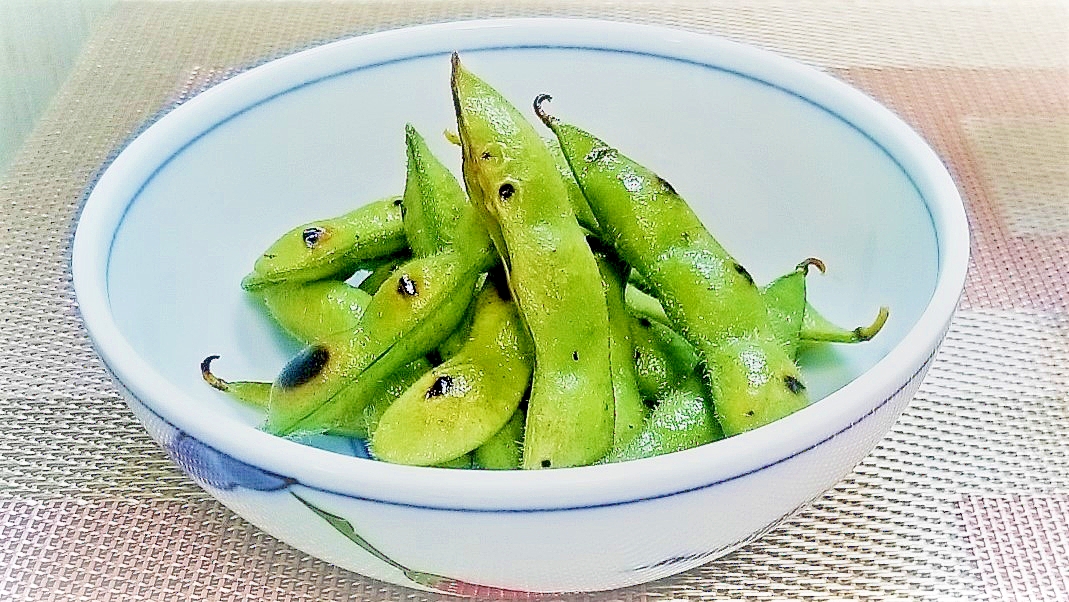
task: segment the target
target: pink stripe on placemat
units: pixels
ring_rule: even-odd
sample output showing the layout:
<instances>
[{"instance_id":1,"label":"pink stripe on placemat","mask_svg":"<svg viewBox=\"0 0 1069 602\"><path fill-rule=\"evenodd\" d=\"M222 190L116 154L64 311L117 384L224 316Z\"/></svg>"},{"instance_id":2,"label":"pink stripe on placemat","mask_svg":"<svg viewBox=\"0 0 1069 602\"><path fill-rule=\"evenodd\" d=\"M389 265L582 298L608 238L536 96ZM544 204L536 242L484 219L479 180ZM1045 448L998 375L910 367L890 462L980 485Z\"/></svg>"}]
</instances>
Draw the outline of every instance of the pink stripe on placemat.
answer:
<instances>
[{"instance_id":1,"label":"pink stripe on placemat","mask_svg":"<svg viewBox=\"0 0 1069 602\"><path fill-rule=\"evenodd\" d=\"M959 503L968 539L973 549L983 584L991 600L1069 601L1069 495L1045 495L995 496L966 495Z\"/></svg>"}]
</instances>

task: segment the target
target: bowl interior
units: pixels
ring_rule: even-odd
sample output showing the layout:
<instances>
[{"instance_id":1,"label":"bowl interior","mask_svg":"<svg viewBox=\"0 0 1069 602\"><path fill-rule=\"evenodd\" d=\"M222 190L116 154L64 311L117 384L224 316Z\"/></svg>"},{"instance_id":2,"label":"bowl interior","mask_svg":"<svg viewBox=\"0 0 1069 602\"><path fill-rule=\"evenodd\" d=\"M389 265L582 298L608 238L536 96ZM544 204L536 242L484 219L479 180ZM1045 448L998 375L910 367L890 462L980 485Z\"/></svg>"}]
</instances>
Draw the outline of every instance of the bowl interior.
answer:
<instances>
[{"instance_id":1,"label":"bowl interior","mask_svg":"<svg viewBox=\"0 0 1069 602\"><path fill-rule=\"evenodd\" d=\"M712 231L762 285L811 255L825 261L829 272L809 278L810 299L830 318L845 325L868 324L881 304L892 310L886 328L874 341L861 345L828 347L805 357L804 370L814 398L823 397L865 372L902 340L921 315L935 290L939 261L934 223L914 183L891 154L843 117L806 97L740 72L648 53L559 47L495 48L462 52L464 62L527 112L536 93L552 93L551 113L591 131L665 177L688 200ZM117 328L147 363L191 400L185 412L232 418L254 428L259 416L204 385L197 365L207 355L220 354L216 369L226 379L271 380L297 347L280 334L238 284L257 256L281 233L302 222L339 214L374 199L403 192L405 161L402 126L409 121L427 137L435 151L459 172L459 152L438 133L455 127L448 84L449 62L446 52L398 59L349 71L344 64L362 65L361 56L339 53L333 73L273 94L247 93L225 112L180 127L174 135L187 141L160 156L136 187L114 236L107 265L107 295Z\"/></svg>"}]
</instances>

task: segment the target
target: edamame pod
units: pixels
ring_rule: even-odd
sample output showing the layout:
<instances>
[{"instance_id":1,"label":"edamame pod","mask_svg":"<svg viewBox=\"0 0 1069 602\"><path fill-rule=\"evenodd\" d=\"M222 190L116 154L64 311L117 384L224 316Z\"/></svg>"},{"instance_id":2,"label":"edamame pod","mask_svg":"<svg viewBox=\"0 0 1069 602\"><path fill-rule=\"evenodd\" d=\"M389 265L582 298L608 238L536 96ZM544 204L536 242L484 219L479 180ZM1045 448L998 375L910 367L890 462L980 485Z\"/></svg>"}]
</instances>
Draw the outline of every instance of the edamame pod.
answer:
<instances>
[{"instance_id":1,"label":"edamame pod","mask_svg":"<svg viewBox=\"0 0 1069 602\"><path fill-rule=\"evenodd\" d=\"M378 261L376 265L366 267L371 271L360 282L357 287L370 296L375 294L383 283L388 280L396 268L406 263L412 259L411 254L407 253L400 253Z\"/></svg>"},{"instance_id":2,"label":"edamame pod","mask_svg":"<svg viewBox=\"0 0 1069 602\"><path fill-rule=\"evenodd\" d=\"M717 418L726 434L733 435L767 424L806 406L809 400L798 369L777 340L759 292L748 272L713 238L687 204L666 181L588 133L573 126L563 124L542 111L540 104L549 97L536 98L536 112L555 134L602 230L602 235L630 265L648 280L673 324L703 358Z\"/></svg>"},{"instance_id":3,"label":"edamame pod","mask_svg":"<svg viewBox=\"0 0 1069 602\"><path fill-rule=\"evenodd\" d=\"M359 412L346 415L339 415L319 428L311 427L306 429L307 432L321 432L333 435L355 437L366 439L374 429L386 408L420 376L430 369L429 363L423 358L419 358L401 368L387 378L378 392L374 393L371 401L361 408ZM220 356L210 356L201 363L202 378L211 386L248 405L265 410L269 405L272 382L243 381L228 382L211 373L210 364ZM355 405L345 401L347 394L344 390L339 394L338 406L351 407Z\"/></svg>"},{"instance_id":4,"label":"edamame pod","mask_svg":"<svg viewBox=\"0 0 1069 602\"><path fill-rule=\"evenodd\" d=\"M522 457L522 447L525 418L525 412L519 407L506 424L487 441L473 452L473 465L477 468L492 470L506 470L520 468Z\"/></svg>"},{"instance_id":5,"label":"edamame pod","mask_svg":"<svg viewBox=\"0 0 1069 602\"><path fill-rule=\"evenodd\" d=\"M205 357L200 366L202 377L207 383L217 390L225 392L231 397L248 405L262 409L266 409L269 398L271 386L270 382L240 381L227 382L211 372L211 363L221 356L215 355Z\"/></svg>"},{"instance_id":6,"label":"edamame pod","mask_svg":"<svg viewBox=\"0 0 1069 602\"><path fill-rule=\"evenodd\" d=\"M431 153L424 140L410 124L406 129L406 143L408 162L405 196L405 226L416 256L423 256L449 250L461 250L485 271L498 264L498 260L483 219L478 209L472 204L452 173Z\"/></svg>"},{"instance_id":7,"label":"edamame pod","mask_svg":"<svg viewBox=\"0 0 1069 602\"><path fill-rule=\"evenodd\" d=\"M454 329L463 316L472 295L480 270L459 253L444 253L414 260L395 270L393 279L386 282L372 298L357 328L323 338L310 346L288 363L274 383L265 429L275 434L286 435L301 429L301 423L306 421L318 430L336 415L362 412L362 406L369 402L380 381L405 364L433 349ZM331 407L337 395L351 385L347 402L357 407Z\"/></svg>"},{"instance_id":8,"label":"edamame pod","mask_svg":"<svg viewBox=\"0 0 1069 602\"><path fill-rule=\"evenodd\" d=\"M543 138L544 142L553 157L554 163L565 187L569 204L580 226L595 234L599 233L599 227L597 221L570 168L556 139L552 138Z\"/></svg>"},{"instance_id":9,"label":"edamame pod","mask_svg":"<svg viewBox=\"0 0 1069 602\"><path fill-rule=\"evenodd\" d=\"M807 303L800 331L800 337L803 342L826 342L855 343L867 341L873 338L882 328L889 316L889 311L887 307L881 306L875 319L871 324L850 329L844 328L836 325L825 318L811 305Z\"/></svg>"},{"instance_id":10,"label":"edamame pod","mask_svg":"<svg viewBox=\"0 0 1069 602\"><path fill-rule=\"evenodd\" d=\"M344 215L331 219L315 221L290 230L269 247L256 261L252 272L241 281L244 289L251 290L268 284L282 282L306 282L328 278L345 279L374 259L395 254L403 250L407 244L401 217L401 197L394 197L370 203Z\"/></svg>"},{"instance_id":11,"label":"edamame pod","mask_svg":"<svg viewBox=\"0 0 1069 602\"><path fill-rule=\"evenodd\" d=\"M496 286L488 282L475 301L473 322L467 342L453 357L434 368L418 380L386 410L371 440L371 451L377 458L390 462L415 465L433 465L476 449L498 432L515 412L529 384L533 361L531 344L513 304L500 296Z\"/></svg>"},{"instance_id":12,"label":"edamame pod","mask_svg":"<svg viewBox=\"0 0 1069 602\"><path fill-rule=\"evenodd\" d=\"M769 322L776 337L782 344L789 357L796 360L800 343L800 334L806 306L806 278L809 266L816 266L822 273L825 268L823 262L814 258L809 258L798 264L793 271L778 278L760 290L766 305Z\"/></svg>"},{"instance_id":13,"label":"edamame pod","mask_svg":"<svg viewBox=\"0 0 1069 602\"><path fill-rule=\"evenodd\" d=\"M485 271L497 264L497 257L478 211L470 202L454 176L430 151L424 139L411 125L406 125L406 144L408 159L404 209L404 221L407 234L416 256L424 256L449 250L462 250L473 263ZM438 348L441 359L448 359L466 342L471 320L470 310L462 323Z\"/></svg>"},{"instance_id":14,"label":"edamame pod","mask_svg":"<svg viewBox=\"0 0 1069 602\"><path fill-rule=\"evenodd\" d=\"M342 281L330 280L295 283L284 282L265 286L252 292L260 297L272 318L288 333L298 340L307 343L328 335L352 330L359 322L367 305L371 299L371 295Z\"/></svg>"},{"instance_id":15,"label":"edamame pod","mask_svg":"<svg viewBox=\"0 0 1069 602\"><path fill-rule=\"evenodd\" d=\"M469 469L473 467L473 453L466 453L466 454L450 460L434 465L438 468L459 469Z\"/></svg>"},{"instance_id":16,"label":"edamame pod","mask_svg":"<svg viewBox=\"0 0 1069 602\"><path fill-rule=\"evenodd\" d=\"M557 170L561 175L567 194L569 204L579 224L592 233L598 233L597 222L583 194L576 181L556 139L551 137L543 139L554 160ZM461 146L460 135L447 129L443 134L450 143Z\"/></svg>"},{"instance_id":17,"label":"edamame pod","mask_svg":"<svg viewBox=\"0 0 1069 602\"><path fill-rule=\"evenodd\" d=\"M625 289L625 300L630 312L648 319L670 325L670 322L659 301L655 298L636 287L629 285ZM633 269L631 273L635 273Z\"/></svg>"},{"instance_id":18,"label":"edamame pod","mask_svg":"<svg viewBox=\"0 0 1069 602\"><path fill-rule=\"evenodd\" d=\"M643 399L655 402L664 398L685 379L698 368L699 358L693 347L667 325L638 314L630 313L628 322L634 353L634 361L637 387Z\"/></svg>"},{"instance_id":19,"label":"edamame pod","mask_svg":"<svg viewBox=\"0 0 1069 602\"><path fill-rule=\"evenodd\" d=\"M495 90L462 67L456 53L452 60L452 89L462 147L464 179L471 201L484 212L492 240L504 265L512 295L534 344L535 364L527 417L523 466L528 469L587 465L599 460L610 449L613 439L614 405L609 356L609 331L606 304L597 265L567 200L567 192L548 149L531 125Z\"/></svg>"},{"instance_id":20,"label":"edamame pod","mask_svg":"<svg viewBox=\"0 0 1069 602\"><path fill-rule=\"evenodd\" d=\"M334 334L351 330L360 320L371 296L342 282L326 280L306 283L282 283L265 286L255 291L265 303L272 318L296 339L307 344ZM425 358L419 357L387 376L370 395L371 399L366 406L361 406L354 412L333 417L321 424L306 424L304 429L310 432L326 432L331 434L366 438L387 405L431 367ZM227 382L211 373L210 364L217 356L210 356L201 363L202 376L208 384L238 400L264 409L268 408L272 383L249 381ZM351 385L338 394L337 405L348 409L356 405L349 397L362 393Z\"/></svg>"},{"instance_id":21,"label":"edamame pod","mask_svg":"<svg viewBox=\"0 0 1069 602\"><path fill-rule=\"evenodd\" d=\"M848 329L835 325L822 316L807 300L806 277L810 266L817 267L821 273L825 273L825 266L819 259L809 258L799 264L794 271L778 278L762 289L762 296L765 300L771 325L792 358L796 356L803 342L825 342L856 343L870 340L881 330L889 315L887 307L881 307L874 321L870 325Z\"/></svg>"},{"instance_id":22,"label":"edamame pod","mask_svg":"<svg viewBox=\"0 0 1069 602\"><path fill-rule=\"evenodd\" d=\"M705 391L698 373L693 373L665 396L652 411L641 432L625 446L613 452L604 459L606 463L646 458L687 449L706 444L723 438L723 433L714 419L705 398Z\"/></svg>"},{"instance_id":23,"label":"edamame pod","mask_svg":"<svg viewBox=\"0 0 1069 602\"><path fill-rule=\"evenodd\" d=\"M646 407L642 400L636 381L634 354L630 332L630 317L624 300L624 289L628 267L613 256L609 250L600 248L596 241L591 241L602 279L609 321L609 355L614 403L614 425L613 448L621 448L638 434L646 415Z\"/></svg>"},{"instance_id":24,"label":"edamame pod","mask_svg":"<svg viewBox=\"0 0 1069 602\"><path fill-rule=\"evenodd\" d=\"M614 449L604 461L613 462L649 457L702 445L723 438L723 432L713 415L700 377L699 359L693 348L667 325L638 315L632 315L630 322L639 387L643 396L655 404L638 435L625 446Z\"/></svg>"},{"instance_id":25,"label":"edamame pod","mask_svg":"<svg viewBox=\"0 0 1069 602\"><path fill-rule=\"evenodd\" d=\"M420 357L396 370L380 383L378 390L372 393L368 403L362 403L355 396L359 394L359 388L352 383L339 393L337 402L331 404L334 412L319 416L325 416L322 425L316 425L307 420L305 426L311 430L321 429L328 434L355 437L367 440L375 430L387 408L414 383L431 369L430 363L424 358Z\"/></svg>"},{"instance_id":26,"label":"edamame pod","mask_svg":"<svg viewBox=\"0 0 1069 602\"><path fill-rule=\"evenodd\" d=\"M404 212L404 225L407 238L415 256L423 257L440 252L452 246L457 236L465 233L459 231L460 219L470 207L466 195L451 172L431 153L424 139L411 124L406 124L406 136L407 170L403 204Z\"/></svg>"}]
</instances>

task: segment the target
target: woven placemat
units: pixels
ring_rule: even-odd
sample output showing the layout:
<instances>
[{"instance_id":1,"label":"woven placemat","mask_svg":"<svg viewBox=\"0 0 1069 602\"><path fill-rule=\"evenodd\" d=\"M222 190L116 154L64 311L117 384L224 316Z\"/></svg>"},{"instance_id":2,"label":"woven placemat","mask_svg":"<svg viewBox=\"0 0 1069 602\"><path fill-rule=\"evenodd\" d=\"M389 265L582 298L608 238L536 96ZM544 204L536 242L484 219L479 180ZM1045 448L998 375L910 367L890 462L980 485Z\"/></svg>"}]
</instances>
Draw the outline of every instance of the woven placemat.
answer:
<instances>
[{"instance_id":1,"label":"woven placemat","mask_svg":"<svg viewBox=\"0 0 1069 602\"><path fill-rule=\"evenodd\" d=\"M1069 4L999 2L835 2L625 3L588 0L568 2L120 3L99 26L71 76L0 182L0 559L0 600L433 600L437 597L377 582L318 561L262 533L217 503L175 468L126 409L92 351L78 317L69 276L69 245L78 208L95 177L122 145L155 118L211 84L268 59L339 37L419 23L478 17L564 15L664 24L752 43L830 71L886 103L923 134L947 163L966 199L973 233L973 260L962 305L940 354L912 405L878 449L837 486L766 537L719 561L665 580L627 590L565 597L570 600L868 599L939 600L1069 600L1069 23Z\"/></svg>"}]
</instances>

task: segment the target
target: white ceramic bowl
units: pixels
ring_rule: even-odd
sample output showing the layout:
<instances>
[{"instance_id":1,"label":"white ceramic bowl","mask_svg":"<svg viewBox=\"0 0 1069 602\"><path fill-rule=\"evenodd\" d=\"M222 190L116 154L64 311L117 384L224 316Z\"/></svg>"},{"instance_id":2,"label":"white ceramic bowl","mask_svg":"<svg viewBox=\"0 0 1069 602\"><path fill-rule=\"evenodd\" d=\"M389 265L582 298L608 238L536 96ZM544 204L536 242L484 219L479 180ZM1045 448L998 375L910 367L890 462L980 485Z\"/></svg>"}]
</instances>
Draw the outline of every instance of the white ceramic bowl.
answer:
<instances>
[{"instance_id":1,"label":"white ceramic bowl","mask_svg":"<svg viewBox=\"0 0 1069 602\"><path fill-rule=\"evenodd\" d=\"M600 590L644 582L689 569L744 545L838 481L875 446L914 393L944 335L964 282L969 237L962 202L939 158L911 129L872 99L827 75L772 54L723 40L669 29L580 20L503 20L444 24L392 31L340 41L267 63L220 84L165 115L130 143L105 171L86 202L74 243L73 275L80 308L94 344L147 429L206 490L248 520L299 549L362 574L407 586L506 597L533 591ZM289 227L403 190L403 123L411 120L456 167L459 154L435 133L454 126L448 86L449 52L459 50L467 65L525 108L538 92L553 93L553 114L589 129L671 180L728 248L763 282L813 255L828 263L828 276L810 278L812 300L842 323L867 323L880 304L891 307L891 319L874 342L812 354L804 367L815 404L767 427L701 448L636 462L574 469L506 473L403 467L363 459L350 441L322 440L331 452L258 432L258 416L201 383L197 362L216 352L223 377L270 380L295 350L246 298L237 283L263 249Z\"/></svg>"}]
</instances>

